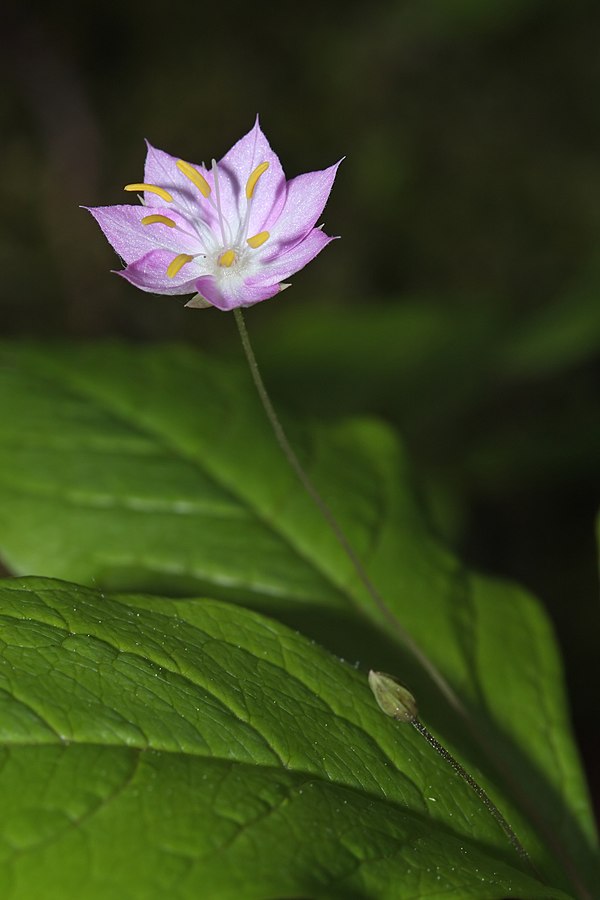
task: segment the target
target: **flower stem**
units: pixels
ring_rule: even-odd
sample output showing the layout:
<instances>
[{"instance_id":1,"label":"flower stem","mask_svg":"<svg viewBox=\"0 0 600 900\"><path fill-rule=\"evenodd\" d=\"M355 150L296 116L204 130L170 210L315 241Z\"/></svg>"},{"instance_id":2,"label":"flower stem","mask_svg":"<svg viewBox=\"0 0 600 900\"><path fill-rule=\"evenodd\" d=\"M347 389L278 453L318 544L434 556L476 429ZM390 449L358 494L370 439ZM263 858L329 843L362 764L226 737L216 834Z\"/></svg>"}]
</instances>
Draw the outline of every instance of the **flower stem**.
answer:
<instances>
[{"instance_id":1,"label":"flower stem","mask_svg":"<svg viewBox=\"0 0 600 900\"><path fill-rule=\"evenodd\" d=\"M452 755L429 731L417 717L410 722L413 726L437 752L469 786L501 827L511 844L524 863L528 865L539 879L543 880L541 875L510 825L498 808L493 802L485 791Z\"/></svg>"},{"instance_id":2,"label":"flower stem","mask_svg":"<svg viewBox=\"0 0 600 900\"><path fill-rule=\"evenodd\" d=\"M286 435L263 381L250 340L241 308L235 308L234 314L244 351L257 392L281 450L303 486L319 510L351 564L358 578L368 593L379 612L393 629L404 645L413 655L427 672L450 703L461 715L469 717L461 701L444 677L389 609L367 573L331 509L323 498L302 466Z\"/></svg>"},{"instance_id":3,"label":"flower stem","mask_svg":"<svg viewBox=\"0 0 600 900\"><path fill-rule=\"evenodd\" d=\"M510 825L483 789L452 755L429 731L419 719L416 699L409 689L397 678L384 672L370 670L368 677L368 682L378 705L385 714L400 723L411 724L433 748L469 786L498 823L521 859L529 865L538 878L543 879Z\"/></svg>"}]
</instances>

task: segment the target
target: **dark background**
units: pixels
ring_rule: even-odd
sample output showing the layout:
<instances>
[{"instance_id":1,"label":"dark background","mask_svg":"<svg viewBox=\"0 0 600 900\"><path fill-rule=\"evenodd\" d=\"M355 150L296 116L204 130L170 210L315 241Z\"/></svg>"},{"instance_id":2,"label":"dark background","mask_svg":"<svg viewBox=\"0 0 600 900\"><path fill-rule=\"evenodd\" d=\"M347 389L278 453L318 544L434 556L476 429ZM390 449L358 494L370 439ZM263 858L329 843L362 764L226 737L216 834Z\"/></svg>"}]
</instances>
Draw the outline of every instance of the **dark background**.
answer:
<instances>
[{"instance_id":1,"label":"dark background","mask_svg":"<svg viewBox=\"0 0 600 900\"><path fill-rule=\"evenodd\" d=\"M126 202L121 185L141 179L145 137L172 154L196 161L220 155L252 125L256 111L289 176L330 164L347 154L325 216L327 230L344 236L295 279L292 291L253 309L247 320L277 402L297 411L325 417L354 412L379 414L395 425L407 442L436 527L467 561L493 574L516 578L540 595L554 621L565 656L575 724L597 798L600 746L597 655L599 622L594 521L598 499L600 284L600 4L578 0L429 0L261 5L241 4L97 2L49 4L38 11L8 7L1 36L0 163L0 313L4 335L88 339L116 336L137 341L177 339L239 359L232 318L216 311L186 311L179 301L140 293L111 274L118 261L81 205Z\"/></svg>"}]
</instances>

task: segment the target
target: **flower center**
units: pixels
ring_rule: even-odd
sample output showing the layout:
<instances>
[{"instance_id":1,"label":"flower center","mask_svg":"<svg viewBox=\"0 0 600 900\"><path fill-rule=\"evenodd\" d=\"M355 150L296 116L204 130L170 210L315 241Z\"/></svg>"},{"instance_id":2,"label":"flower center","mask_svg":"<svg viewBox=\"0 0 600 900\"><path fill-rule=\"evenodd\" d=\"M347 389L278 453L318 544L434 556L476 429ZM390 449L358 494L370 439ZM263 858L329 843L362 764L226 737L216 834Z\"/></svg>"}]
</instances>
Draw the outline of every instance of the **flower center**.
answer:
<instances>
[{"instance_id":1,"label":"flower center","mask_svg":"<svg viewBox=\"0 0 600 900\"><path fill-rule=\"evenodd\" d=\"M167 276L172 279L182 268L198 256L212 256L221 269L228 269L240 258L245 255L244 242L252 249L257 249L269 239L270 235L269 231L262 231L251 237L247 237L254 194L259 180L269 167L269 161L264 161L254 168L247 180L245 188L246 204L244 215L240 218L235 236L230 223L223 212L217 162L213 159L211 168L214 185L214 192L204 176L192 165L180 159L176 164L179 171L191 181L216 213L220 235L220 241L210 225L200 217L191 219L188 211L179 206L178 211L195 231L208 253L187 254L181 253L172 260L167 269ZM126 191L143 190L156 194L166 203L172 203L176 209L178 205L170 193L160 186L138 183L125 186ZM144 217L141 221L142 225L160 225L179 230L184 230L174 221L165 215L153 214Z\"/></svg>"}]
</instances>

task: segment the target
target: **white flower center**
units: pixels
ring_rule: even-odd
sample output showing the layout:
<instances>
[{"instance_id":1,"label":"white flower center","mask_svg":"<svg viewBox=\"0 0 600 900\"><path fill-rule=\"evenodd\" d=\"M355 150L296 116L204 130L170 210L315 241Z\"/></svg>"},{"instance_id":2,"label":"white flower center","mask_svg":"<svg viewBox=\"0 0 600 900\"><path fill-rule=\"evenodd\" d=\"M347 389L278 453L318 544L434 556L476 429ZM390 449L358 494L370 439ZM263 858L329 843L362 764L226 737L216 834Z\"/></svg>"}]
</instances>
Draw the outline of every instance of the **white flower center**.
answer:
<instances>
[{"instance_id":1,"label":"white flower center","mask_svg":"<svg viewBox=\"0 0 600 900\"><path fill-rule=\"evenodd\" d=\"M257 268L257 260L253 252L265 243L271 236L267 230L247 238L254 195L257 183L269 166L267 161L261 162L251 173L245 186L246 206L243 216L236 216L237 222L229 222L223 212L218 166L213 158L212 167L214 193L203 175L190 164L182 160L177 161L177 167L198 189L211 206L219 229L216 233L212 224L201 216L190 215L189 211L176 202L170 193L160 186L144 184L128 184L124 190L144 190L158 195L167 203L172 204L194 234L201 248L197 254L181 253L175 256L167 268L167 276L172 279L186 265L200 257L204 260L203 268L220 282L234 278L245 278ZM143 225L160 224L183 232L189 237L191 233L167 216L155 214L144 217L141 221Z\"/></svg>"}]
</instances>

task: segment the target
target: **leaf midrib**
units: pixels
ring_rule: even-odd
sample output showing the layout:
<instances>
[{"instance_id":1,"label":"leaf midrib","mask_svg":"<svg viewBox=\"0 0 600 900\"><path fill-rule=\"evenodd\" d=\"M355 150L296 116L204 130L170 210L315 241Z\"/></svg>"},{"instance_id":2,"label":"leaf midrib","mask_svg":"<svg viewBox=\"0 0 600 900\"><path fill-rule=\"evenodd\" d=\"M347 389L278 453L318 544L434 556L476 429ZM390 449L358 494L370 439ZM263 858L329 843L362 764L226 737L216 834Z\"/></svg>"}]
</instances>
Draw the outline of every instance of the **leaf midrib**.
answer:
<instances>
[{"instance_id":1,"label":"leaf midrib","mask_svg":"<svg viewBox=\"0 0 600 900\"><path fill-rule=\"evenodd\" d=\"M87 401L92 400L101 411L139 435L153 441L165 452L191 465L236 503L268 529L275 538L283 542L296 558L320 577L325 584L355 609L362 613L366 612L348 590L347 585L336 583L330 570L321 566L318 559L296 545L287 531L277 529L274 521L270 519L244 495L236 491L215 472L213 468L202 464L195 454L186 452L180 444L168 440L163 432L138 419L132 407L122 408L118 406L103 393L99 394L78 382L73 382L62 376L61 372L49 372L44 370L42 377L62 391Z\"/></svg>"}]
</instances>

